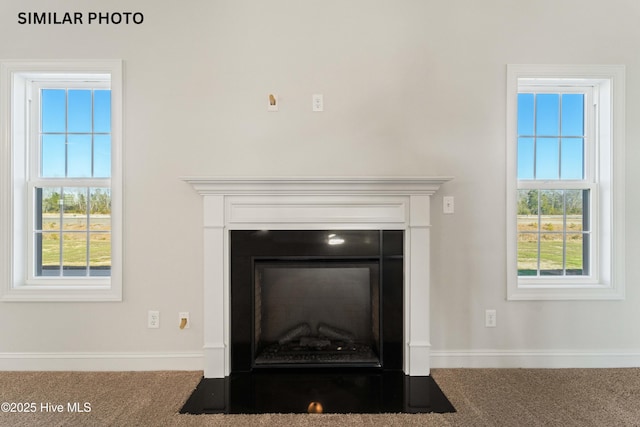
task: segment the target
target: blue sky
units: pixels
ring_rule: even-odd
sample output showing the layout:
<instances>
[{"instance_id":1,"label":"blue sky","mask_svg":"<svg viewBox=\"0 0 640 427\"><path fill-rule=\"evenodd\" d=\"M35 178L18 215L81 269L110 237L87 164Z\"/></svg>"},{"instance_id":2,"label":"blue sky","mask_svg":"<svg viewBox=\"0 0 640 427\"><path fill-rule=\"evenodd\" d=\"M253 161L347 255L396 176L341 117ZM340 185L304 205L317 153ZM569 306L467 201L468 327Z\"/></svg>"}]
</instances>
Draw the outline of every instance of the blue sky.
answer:
<instances>
[{"instance_id":1,"label":"blue sky","mask_svg":"<svg viewBox=\"0 0 640 427\"><path fill-rule=\"evenodd\" d=\"M583 152L584 140L584 94L545 94L519 93L518 98L518 179L526 180L535 179L541 180L564 179L583 179L584 174L583 170L584 156Z\"/></svg>"},{"instance_id":2,"label":"blue sky","mask_svg":"<svg viewBox=\"0 0 640 427\"><path fill-rule=\"evenodd\" d=\"M110 177L111 159L111 137L110 133L111 111L110 90L73 89L67 91L63 89L42 89L42 120L41 124L42 154L41 177L104 178ZM93 109L92 106L92 91L93 93Z\"/></svg>"}]
</instances>

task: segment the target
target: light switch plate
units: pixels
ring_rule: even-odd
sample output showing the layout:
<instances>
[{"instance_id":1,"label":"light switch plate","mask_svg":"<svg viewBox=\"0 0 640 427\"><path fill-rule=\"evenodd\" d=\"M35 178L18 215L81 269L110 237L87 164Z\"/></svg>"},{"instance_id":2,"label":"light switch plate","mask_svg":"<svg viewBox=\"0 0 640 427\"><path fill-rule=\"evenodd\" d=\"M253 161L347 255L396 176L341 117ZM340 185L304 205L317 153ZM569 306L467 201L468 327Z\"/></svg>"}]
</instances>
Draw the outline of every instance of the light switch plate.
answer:
<instances>
[{"instance_id":1,"label":"light switch plate","mask_svg":"<svg viewBox=\"0 0 640 427\"><path fill-rule=\"evenodd\" d=\"M444 196L443 199L443 213L448 214L453 214L454 212L454 197L452 196Z\"/></svg>"}]
</instances>

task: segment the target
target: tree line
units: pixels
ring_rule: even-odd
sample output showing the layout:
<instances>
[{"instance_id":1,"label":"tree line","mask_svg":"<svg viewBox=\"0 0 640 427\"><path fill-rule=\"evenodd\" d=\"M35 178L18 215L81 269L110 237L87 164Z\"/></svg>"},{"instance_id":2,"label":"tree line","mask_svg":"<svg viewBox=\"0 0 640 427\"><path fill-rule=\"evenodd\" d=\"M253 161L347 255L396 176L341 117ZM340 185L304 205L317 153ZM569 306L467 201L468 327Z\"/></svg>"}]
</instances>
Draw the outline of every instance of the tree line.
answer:
<instances>
[{"instance_id":1,"label":"tree line","mask_svg":"<svg viewBox=\"0 0 640 427\"><path fill-rule=\"evenodd\" d=\"M548 215L582 215L583 211L583 204L585 203L587 190L533 190L520 190L518 197L518 215Z\"/></svg>"},{"instance_id":2,"label":"tree line","mask_svg":"<svg viewBox=\"0 0 640 427\"><path fill-rule=\"evenodd\" d=\"M67 192L49 191L43 190L42 201L42 213L59 213L62 205L64 213L88 214L111 214L111 198L109 189L94 188L87 192L73 191Z\"/></svg>"}]
</instances>

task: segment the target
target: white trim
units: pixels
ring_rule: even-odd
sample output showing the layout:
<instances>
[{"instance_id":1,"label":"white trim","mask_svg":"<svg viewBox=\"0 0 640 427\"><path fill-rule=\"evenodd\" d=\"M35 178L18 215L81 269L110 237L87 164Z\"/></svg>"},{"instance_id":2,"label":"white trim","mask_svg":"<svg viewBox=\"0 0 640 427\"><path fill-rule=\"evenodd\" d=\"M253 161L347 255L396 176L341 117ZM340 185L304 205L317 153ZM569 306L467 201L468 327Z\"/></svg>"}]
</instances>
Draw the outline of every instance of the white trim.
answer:
<instances>
[{"instance_id":1,"label":"white trim","mask_svg":"<svg viewBox=\"0 0 640 427\"><path fill-rule=\"evenodd\" d=\"M431 195L435 193L442 184L454 178L449 176L425 177L401 177L397 176L387 177L246 177L196 177L184 176L182 180L192 185L200 195L266 195L392 195L396 196L422 194Z\"/></svg>"},{"instance_id":2,"label":"white trim","mask_svg":"<svg viewBox=\"0 0 640 427\"><path fill-rule=\"evenodd\" d=\"M507 263L507 300L593 300L624 299L625 295L625 211L625 156L625 67L621 65L507 65L506 169ZM592 191L592 206L600 222L591 228L597 232L597 242L593 243L592 253L596 254L592 266L598 277L590 281L586 277L584 283L576 283L576 278L558 279L551 286L548 281L525 278L519 280L517 273L517 208L515 203L517 191L517 99L519 79L526 79L530 85L533 81L551 85L563 82L582 84L588 81L600 85L598 111L600 126L596 128L596 138L609 149L600 151L594 165L598 178L600 189ZM568 182L569 189L576 183Z\"/></svg>"},{"instance_id":3,"label":"white trim","mask_svg":"<svg viewBox=\"0 0 640 427\"><path fill-rule=\"evenodd\" d=\"M431 350L431 364L433 369L442 368L516 368L539 369L562 368L615 368L640 367L640 349L632 350L607 351L587 350L546 350L542 351L530 350L465 350L453 351Z\"/></svg>"},{"instance_id":4,"label":"white trim","mask_svg":"<svg viewBox=\"0 0 640 427\"><path fill-rule=\"evenodd\" d=\"M204 349L204 358L203 362L205 377L216 378L222 378L228 375L230 361L226 356L229 350L225 345L219 344L210 344L212 345L205 344Z\"/></svg>"},{"instance_id":5,"label":"white trim","mask_svg":"<svg viewBox=\"0 0 640 427\"><path fill-rule=\"evenodd\" d=\"M0 353L0 371L146 371L169 370L181 370L198 371L203 370L204 356L202 352L158 353L93 353L75 352L43 353L28 353Z\"/></svg>"},{"instance_id":6,"label":"white trim","mask_svg":"<svg viewBox=\"0 0 640 427\"><path fill-rule=\"evenodd\" d=\"M432 366L430 354L431 352L429 343L412 343L407 344L405 347L406 355L405 359L406 359L404 371L406 375L415 376L429 376Z\"/></svg>"},{"instance_id":7,"label":"white trim","mask_svg":"<svg viewBox=\"0 0 640 427\"><path fill-rule=\"evenodd\" d=\"M379 224L384 224L384 228L404 228L408 215L406 211L406 197L342 196L336 196L319 195L310 197L286 195L263 197L229 196L225 214L226 222L236 227L242 227L244 223L254 227L256 223L269 223L272 227L278 224L284 224L299 223L316 225L321 223L330 224L329 229L340 223Z\"/></svg>"},{"instance_id":8,"label":"white trim","mask_svg":"<svg viewBox=\"0 0 640 427\"><path fill-rule=\"evenodd\" d=\"M430 350L431 369L456 368L514 368L537 369L570 368L620 368L640 366L640 349L599 351L595 350L547 350L543 351L531 350ZM0 353L0 371L138 371L179 370L200 371L204 369L205 358L204 352L130 353L48 352L50 353L23 352L19 353Z\"/></svg>"},{"instance_id":9,"label":"white trim","mask_svg":"<svg viewBox=\"0 0 640 427\"><path fill-rule=\"evenodd\" d=\"M570 368L620 368L640 366L640 349L615 351L579 350L454 350L450 351L430 350L431 369L454 368L514 368L537 369ZM204 352L132 353L48 352L50 353L23 352L19 353L0 353L0 371L138 371L179 370L200 371L204 369L205 358Z\"/></svg>"},{"instance_id":10,"label":"white trim","mask_svg":"<svg viewBox=\"0 0 640 427\"><path fill-rule=\"evenodd\" d=\"M123 62L119 60L10 60L0 62L0 143L0 219L0 301L122 301L122 239L123 165L122 161L123 113ZM57 78L85 78L89 75L98 75L99 79L109 74L111 79L112 130L111 134L112 150L112 175L110 183L112 210L111 216L112 256L111 275L106 286L104 278L86 278L81 285L75 279L72 286L65 286L62 280L53 285L35 286L25 283L27 264L22 254L26 254L24 247L30 237L24 232L28 195L25 187L29 173L25 154L14 148L22 145L26 151L29 143L26 130L14 125L25 121L24 117L13 120L12 111L16 108L26 110L27 106L16 101L22 97L14 95L14 87L26 94L26 79L36 77Z\"/></svg>"},{"instance_id":11,"label":"white trim","mask_svg":"<svg viewBox=\"0 0 640 427\"><path fill-rule=\"evenodd\" d=\"M203 208L204 272L204 317L205 378L220 378L230 374L229 328L230 324L229 299L230 292L229 273L229 230L252 229L284 230L289 229L405 229L404 286L405 291L404 332L404 372L410 375L429 375L429 343L430 335L429 316L430 198L449 177L306 177L280 178L232 177L185 177L186 181L203 197Z\"/></svg>"}]
</instances>

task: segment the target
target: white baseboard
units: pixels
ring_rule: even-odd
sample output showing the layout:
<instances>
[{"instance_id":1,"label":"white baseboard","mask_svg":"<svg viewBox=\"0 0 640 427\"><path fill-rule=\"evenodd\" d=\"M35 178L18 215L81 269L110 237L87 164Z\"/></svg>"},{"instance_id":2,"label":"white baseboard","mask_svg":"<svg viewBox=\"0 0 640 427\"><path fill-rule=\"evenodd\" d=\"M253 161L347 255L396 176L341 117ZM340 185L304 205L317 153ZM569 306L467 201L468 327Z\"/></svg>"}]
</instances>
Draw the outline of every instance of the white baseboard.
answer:
<instances>
[{"instance_id":1,"label":"white baseboard","mask_svg":"<svg viewBox=\"0 0 640 427\"><path fill-rule=\"evenodd\" d=\"M640 367L640 350L608 351L590 351L554 350L544 351L482 350L445 351L431 350L431 368L549 368L609 368Z\"/></svg>"},{"instance_id":2,"label":"white baseboard","mask_svg":"<svg viewBox=\"0 0 640 427\"><path fill-rule=\"evenodd\" d=\"M202 351L193 353L0 353L0 371L146 371L169 370L203 370L204 358Z\"/></svg>"},{"instance_id":3,"label":"white baseboard","mask_svg":"<svg viewBox=\"0 0 640 427\"><path fill-rule=\"evenodd\" d=\"M610 351L574 351L552 350L546 351L482 350L470 350L448 351L430 350L431 369L447 368L608 368L640 367L640 350ZM142 371L179 370L200 371L204 370L204 356L202 352L190 353L0 353L0 371Z\"/></svg>"}]
</instances>

